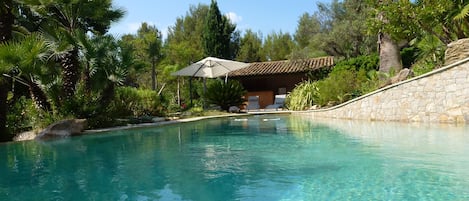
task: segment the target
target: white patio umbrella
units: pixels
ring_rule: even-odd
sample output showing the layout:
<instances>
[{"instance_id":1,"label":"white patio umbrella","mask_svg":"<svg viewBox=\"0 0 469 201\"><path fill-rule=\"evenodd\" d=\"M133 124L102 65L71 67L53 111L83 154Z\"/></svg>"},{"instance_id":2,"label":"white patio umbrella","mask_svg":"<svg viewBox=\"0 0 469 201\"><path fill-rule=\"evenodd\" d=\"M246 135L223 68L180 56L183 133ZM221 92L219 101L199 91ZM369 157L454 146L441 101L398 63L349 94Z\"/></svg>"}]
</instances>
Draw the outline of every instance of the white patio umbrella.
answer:
<instances>
[{"instance_id":1,"label":"white patio umbrella","mask_svg":"<svg viewBox=\"0 0 469 201\"><path fill-rule=\"evenodd\" d=\"M207 57L184 68L178 71L171 73L171 75L176 76L191 76L190 85L190 93L191 105L192 103L192 82L191 84L192 77L204 77L204 93L206 88L205 83L205 78L214 78L219 77L225 75L225 82L227 81L228 73L232 71L244 68L250 65L247 63L240 62L229 60L212 57Z\"/></svg>"},{"instance_id":2,"label":"white patio umbrella","mask_svg":"<svg viewBox=\"0 0 469 201\"><path fill-rule=\"evenodd\" d=\"M176 76L188 76L195 77L214 78L219 77L225 75L232 71L240 69L248 66L250 64L229 60L221 59L213 57L207 57L184 68L171 74L171 75Z\"/></svg>"}]
</instances>

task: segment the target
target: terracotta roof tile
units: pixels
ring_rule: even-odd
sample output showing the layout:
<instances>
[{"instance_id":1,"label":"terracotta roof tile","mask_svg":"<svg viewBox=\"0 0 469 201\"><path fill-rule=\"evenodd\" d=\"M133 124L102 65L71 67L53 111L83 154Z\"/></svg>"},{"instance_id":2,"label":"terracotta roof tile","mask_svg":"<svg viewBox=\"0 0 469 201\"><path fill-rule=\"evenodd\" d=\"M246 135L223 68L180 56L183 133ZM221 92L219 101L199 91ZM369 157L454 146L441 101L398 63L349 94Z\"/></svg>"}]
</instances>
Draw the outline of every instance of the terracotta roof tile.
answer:
<instances>
[{"instance_id":1,"label":"terracotta roof tile","mask_svg":"<svg viewBox=\"0 0 469 201\"><path fill-rule=\"evenodd\" d=\"M259 75L268 75L277 74L294 73L305 72L319 69L325 67L330 67L334 65L334 61L332 56L327 57L313 58L309 59L295 60L271 61L267 62L259 62L251 63L248 67L228 73L230 77L252 76Z\"/></svg>"}]
</instances>

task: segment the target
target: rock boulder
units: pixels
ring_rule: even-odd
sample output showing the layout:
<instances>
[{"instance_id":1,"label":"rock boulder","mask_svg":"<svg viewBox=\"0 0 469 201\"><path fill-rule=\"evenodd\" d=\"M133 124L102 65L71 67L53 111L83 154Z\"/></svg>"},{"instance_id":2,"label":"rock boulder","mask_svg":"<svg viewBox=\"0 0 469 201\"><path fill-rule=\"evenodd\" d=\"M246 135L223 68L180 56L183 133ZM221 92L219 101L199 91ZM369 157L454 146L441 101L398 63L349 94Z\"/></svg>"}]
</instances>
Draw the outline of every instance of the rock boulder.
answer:
<instances>
[{"instance_id":1,"label":"rock boulder","mask_svg":"<svg viewBox=\"0 0 469 201\"><path fill-rule=\"evenodd\" d=\"M391 78L391 84L394 84L405 80L409 78L413 75L413 73L410 69L406 68L403 69L395 76Z\"/></svg>"},{"instance_id":2,"label":"rock boulder","mask_svg":"<svg viewBox=\"0 0 469 201\"><path fill-rule=\"evenodd\" d=\"M44 139L60 137L67 137L81 134L84 129L86 128L87 124L87 123L86 119L70 119L68 120L63 120L55 123L49 126L45 129L40 132L37 136L36 139Z\"/></svg>"},{"instance_id":3,"label":"rock boulder","mask_svg":"<svg viewBox=\"0 0 469 201\"><path fill-rule=\"evenodd\" d=\"M461 60L469 57L469 38L464 38L466 39L461 39L453 42L447 45L447 49L445 52L445 65L448 65Z\"/></svg>"},{"instance_id":4,"label":"rock boulder","mask_svg":"<svg viewBox=\"0 0 469 201\"><path fill-rule=\"evenodd\" d=\"M232 113L239 113L240 112L240 108L236 106L233 106L229 107L229 112Z\"/></svg>"}]
</instances>

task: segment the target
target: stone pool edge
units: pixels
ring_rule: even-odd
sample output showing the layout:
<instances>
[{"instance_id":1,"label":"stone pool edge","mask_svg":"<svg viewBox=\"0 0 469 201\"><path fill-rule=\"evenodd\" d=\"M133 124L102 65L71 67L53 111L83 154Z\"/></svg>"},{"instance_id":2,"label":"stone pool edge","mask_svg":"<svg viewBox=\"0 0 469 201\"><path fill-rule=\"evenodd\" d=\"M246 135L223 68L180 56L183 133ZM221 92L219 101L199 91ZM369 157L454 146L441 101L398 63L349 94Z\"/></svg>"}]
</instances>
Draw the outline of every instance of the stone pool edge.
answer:
<instances>
[{"instance_id":1,"label":"stone pool edge","mask_svg":"<svg viewBox=\"0 0 469 201\"><path fill-rule=\"evenodd\" d=\"M232 117L247 116L267 114L288 114L293 112L284 110L282 111L262 111L243 113L237 113L221 115L204 116L173 120L163 121L151 123L133 124L124 126L112 127L111 128L95 129L86 130L80 135L95 134L99 134L99 133L115 131L122 130L126 130L143 128L152 127L156 127L165 125L169 125L179 123L184 123L198 121L208 119L217 118Z\"/></svg>"}]
</instances>

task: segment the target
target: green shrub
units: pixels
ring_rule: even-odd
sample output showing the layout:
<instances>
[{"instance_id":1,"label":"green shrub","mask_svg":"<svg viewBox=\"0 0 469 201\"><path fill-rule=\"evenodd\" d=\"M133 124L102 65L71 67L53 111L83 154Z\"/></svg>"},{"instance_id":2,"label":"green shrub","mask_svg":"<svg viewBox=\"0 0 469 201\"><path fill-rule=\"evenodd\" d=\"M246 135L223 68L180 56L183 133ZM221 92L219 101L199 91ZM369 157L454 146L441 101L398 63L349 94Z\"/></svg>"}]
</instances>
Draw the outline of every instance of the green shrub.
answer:
<instances>
[{"instance_id":1,"label":"green shrub","mask_svg":"<svg viewBox=\"0 0 469 201\"><path fill-rule=\"evenodd\" d=\"M294 90L287 96L286 105L290 110L304 110L310 108L314 103L314 98L318 96L318 92L317 83L310 81L304 81L296 86Z\"/></svg>"},{"instance_id":2,"label":"green shrub","mask_svg":"<svg viewBox=\"0 0 469 201\"><path fill-rule=\"evenodd\" d=\"M54 112L47 112L37 108L32 100L23 96L14 102L9 108L9 112L7 116L7 125L10 133L17 134L26 131L30 130L43 129L55 122L72 117L63 116Z\"/></svg>"},{"instance_id":3,"label":"green shrub","mask_svg":"<svg viewBox=\"0 0 469 201\"><path fill-rule=\"evenodd\" d=\"M366 72L366 71L362 69L358 72L357 76L357 80L359 87L357 90L357 92L353 98L369 93L378 89L382 84L382 82L385 82L389 76L388 74L380 72L380 71L373 70Z\"/></svg>"},{"instance_id":4,"label":"green shrub","mask_svg":"<svg viewBox=\"0 0 469 201\"><path fill-rule=\"evenodd\" d=\"M377 72L379 59L377 55L368 55L366 56L361 56L347 60L342 61L337 63L327 78L319 81L316 83L317 93L314 97L315 104L322 106L339 104L377 89L379 86L379 73Z\"/></svg>"},{"instance_id":5,"label":"green shrub","mask_svg":"<svg viewBox=\"0 0 469 201\"><path fill-rule=\"evenodd\" d=\"M246 92L242 85L238 81L234 80L229 80L226 84L223 80L219 80L212 83L207 87L207 91L205 95L205 99L209 104L213 104L221 107L222 110L228 110L230 106L239 106L245 101L242 97Z\"/></svg>"},{"instance_id":6,"label":"green shrub","mask_svg":"<svg viewBox=\"0 0 469 201\"><path fill-rule=\"evenodd\" d=\"M127 117L131 116L135 117L148 116L160 116L164 114L164 109L161 103L161 97L154 91L150 90L138 89L130 87L121 87L116 89L114 98L110 105L108 112L112 115L116 117Z\"/></svg>"},{"instance_id":7,"label":"green shrub","mask_svg":"<svg viewBox=\"0 0 469 201\"><path fill-rule=\"evenodd\" d=\"M202 116L204 115L204 111L203 107L193 107L188 110L188 111L191 117L192 116Z\"/></svg>"},{"instance_id":8,"label":"green shrub","mask_svg":"<svg viewBox=\"0 0 469 201\"><path fill-rule=\"evenodd\" d=\"M379 57L376 53L372 55L365 55L338 62L334 67L331 73L333 73L336 71L349 70L353 70L357 72L362 69L367 72L373 70L378 70L379 68Z\"/></svg>"},{"instance_id":9,"label":"green shrub","mask_svg":"<svg viewBox=\"0 0 469 201\"><path fill-rule=\"evenodd\" d=\"M85 88L83 84L79 84L73 98L67 101L60 107L58 112L65 115L72 116L78 118L84 118L89 119L101 115L106 112L106 108L108 107L109 101L102 101L102 97L103 97L102 93L92 92L86 92ZM113 91L111 91L111 96L113 95Z\"/></svg>"},{"instance_id":10,"label":"green shrub","mask_svg":"<svg viewBox=\"0 0 469 201\"><path fill-rule=\"evenodd\" d=\"M347 70L335 71L331 73L329 77L323 80L317 82L318 94L314 101L316 103L321 106L329 105L333 105L341 103L351 99L356 92L357 88L357 74L354 69Z\"/></svg>"},{"instance_id":11,"label":"green shrub","mask_svg":"<svg viewBox=\"0 0 469 201\"><path fill-rule=\"evenodd\" d=\"M427 73L435 69L436 64L432 62L424 61L426 60L423 60L419 61L412 66L412 70L414 74L414 76L419 76L423 74Z\"/></svg>"}]
</instances>

